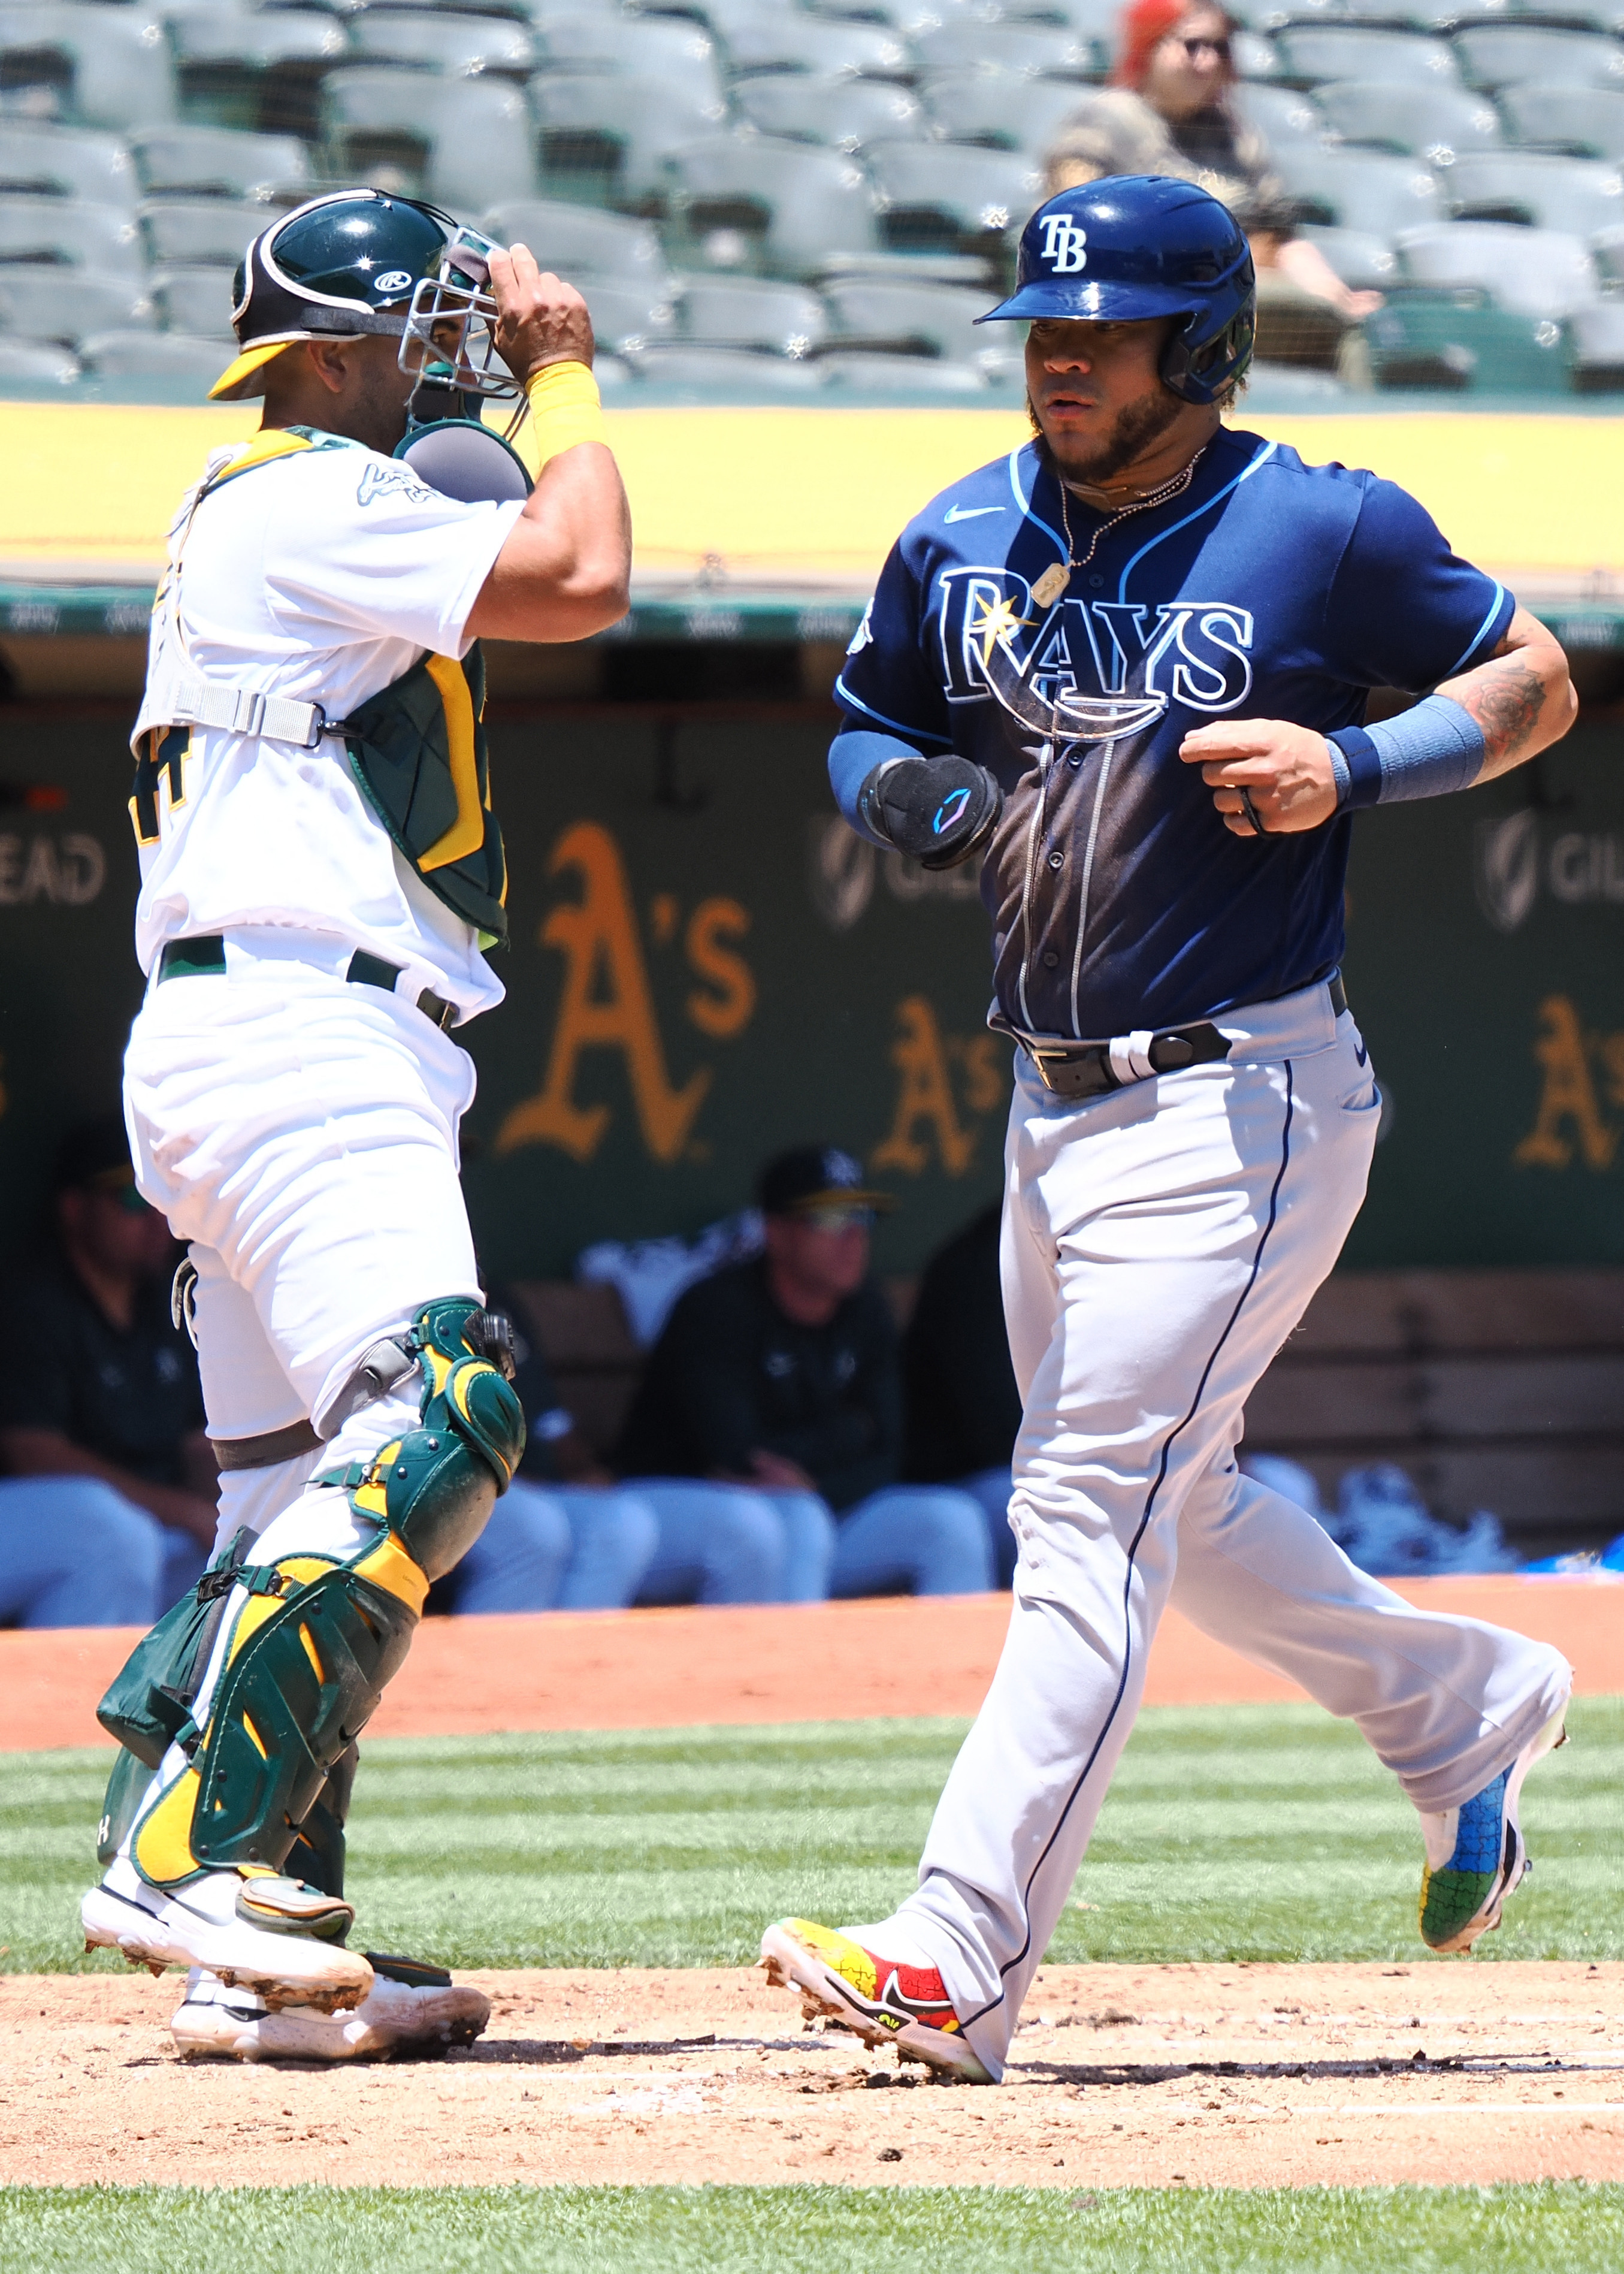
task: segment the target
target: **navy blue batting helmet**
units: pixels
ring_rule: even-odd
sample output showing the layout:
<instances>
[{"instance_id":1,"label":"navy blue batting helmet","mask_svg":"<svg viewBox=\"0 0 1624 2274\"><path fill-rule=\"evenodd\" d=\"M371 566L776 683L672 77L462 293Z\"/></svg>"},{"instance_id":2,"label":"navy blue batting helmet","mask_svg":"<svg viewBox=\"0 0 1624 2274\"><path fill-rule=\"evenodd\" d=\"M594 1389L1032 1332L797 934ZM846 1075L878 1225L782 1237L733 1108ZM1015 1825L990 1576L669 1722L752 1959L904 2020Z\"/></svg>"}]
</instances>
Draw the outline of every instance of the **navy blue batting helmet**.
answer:
<instances>
[{"instance_id":1,"label":"navy blue batting helmet","mask_svg":"<svg viewBox=\"0 0 1624 2274\"><path fill-rule=\"evenodd\" d=\"M1256 312L1255 274L1245 236L1226 206L1193 183L1163 176L1108 177L1061 192L1038 209L1021 233L1016 292L977 321L1064 320L1104 322L1183 316L1163 355L1160 375L1171 391L1192 403L1208 403L1244 374L1252 356Z\"/></svg>"}]
</instances>

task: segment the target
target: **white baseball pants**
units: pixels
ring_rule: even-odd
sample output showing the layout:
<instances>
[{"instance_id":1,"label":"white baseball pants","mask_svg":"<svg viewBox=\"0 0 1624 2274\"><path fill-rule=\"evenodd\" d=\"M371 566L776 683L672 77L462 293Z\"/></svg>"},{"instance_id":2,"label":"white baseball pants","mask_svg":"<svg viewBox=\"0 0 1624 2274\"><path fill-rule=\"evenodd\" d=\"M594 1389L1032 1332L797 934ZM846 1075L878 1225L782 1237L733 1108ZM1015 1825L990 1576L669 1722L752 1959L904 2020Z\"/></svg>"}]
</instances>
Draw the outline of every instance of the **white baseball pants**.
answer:
<instances>
[{"instance_id":1,"label":"white baseball pants","mask_svg":"<svg viewBox=\"0 0 1624 2274\"><path fill-rule=\"evenodd\" d=\"M1050 1096L1021 1059L1007 1141L1002 1275L1011 1344L1024 1404L1011 1518L1020 1545L1009 1635L987 1699L951 1772L927 1840L917 1889L891 1922L853 1931L884 1956L938 1967L973 2049L995 2077L1069 1891L1140 1699L1150 1639L1169 1600L1203 1630L1296 1682L1333 1713L1352 1719L1419 1809L1441 1811L1474 1795L1561 1706L1571 1675L1554 1649L1470 1620L1419 1611L1354 1567L1308 1514L1237 1471L1244 1403L1335 1261L1365 1193L1380 1101L1353 1018L1335 1018L1324 984L1289 998L1216 1020L1233 1045L1228 1060L1147 1081L1077 1106Z\"/></svg>"}]
</instances>

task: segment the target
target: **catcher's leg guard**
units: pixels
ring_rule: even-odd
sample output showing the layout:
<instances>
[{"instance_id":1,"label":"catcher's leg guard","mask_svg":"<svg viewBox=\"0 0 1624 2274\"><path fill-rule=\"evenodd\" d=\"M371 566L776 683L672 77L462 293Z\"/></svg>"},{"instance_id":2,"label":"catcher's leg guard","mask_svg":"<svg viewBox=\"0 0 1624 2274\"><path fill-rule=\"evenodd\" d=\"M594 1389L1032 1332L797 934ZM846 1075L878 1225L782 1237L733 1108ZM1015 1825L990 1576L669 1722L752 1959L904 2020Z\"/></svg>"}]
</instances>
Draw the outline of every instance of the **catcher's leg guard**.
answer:
<instances>
[{"instance_id":1,"label":"catcher's leg guard","mask_svg":"<svg viewBox=\"0 0 1624 2274\"><path fill-rule=\"evenodd\" d=\"M200 1733L189 1725L175 1741L189 1762L139 1819L129 1853L139 1874L152 1887L177 1889L207 1872L234 1869L246 1877L238 1914L261 1926L342 1939L352 1916L347 1906L282 1875L304 1821L404 1657L431 1581L451 1569L476 1537L516 1466L525 1442L523 1410L503 1372L484 1352L500 1344L478 1305L451 1298L420 1310L402 1345L421 1366L424 1380L418 1426L383 1448L372 1462L315 1478L315 1484L341 1486L372 1538L349 1555L294 1554L236 1573L220 1669Z\"/></svg>"},{"instance_id":2,"label":"catcher's leg guard","mask_svg":"<svg viewBox=\"0 0 1624 2274\"><path fill-rule=\"evenodd\" d=\"M300 1825L283 1866L287 1873L335 1898L342 1896L346 1855L344 1834L355 1776L358 1766L358 1747L352 1744L334 1762L327 1781Z\"/></svg>"}]
</instances>

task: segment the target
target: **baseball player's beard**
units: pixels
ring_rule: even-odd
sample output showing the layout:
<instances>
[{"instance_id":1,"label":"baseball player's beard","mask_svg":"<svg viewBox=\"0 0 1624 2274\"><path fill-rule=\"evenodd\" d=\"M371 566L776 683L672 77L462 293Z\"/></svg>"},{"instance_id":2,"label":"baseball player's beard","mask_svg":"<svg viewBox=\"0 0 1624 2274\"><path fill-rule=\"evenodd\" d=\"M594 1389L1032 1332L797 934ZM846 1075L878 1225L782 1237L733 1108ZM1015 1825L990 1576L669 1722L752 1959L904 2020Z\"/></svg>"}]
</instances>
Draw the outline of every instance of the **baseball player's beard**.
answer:
<instances>
[{"instance_id":1,"label":"baseball player's beard","mask_svg":"<svg viewBox=\"0 0 1624 2274\"><path fill-rule=\"evenodd\" d=\"M1104 437L1097 440L1069 435L1063 437L1061 447L1043 429L1029 396L1026 405L1043 463L1057 478L1098 487L1130 466L1173 425L1187 405L1169 389L1162 387L1123 408Z\"/></svg>"}]
</instances>

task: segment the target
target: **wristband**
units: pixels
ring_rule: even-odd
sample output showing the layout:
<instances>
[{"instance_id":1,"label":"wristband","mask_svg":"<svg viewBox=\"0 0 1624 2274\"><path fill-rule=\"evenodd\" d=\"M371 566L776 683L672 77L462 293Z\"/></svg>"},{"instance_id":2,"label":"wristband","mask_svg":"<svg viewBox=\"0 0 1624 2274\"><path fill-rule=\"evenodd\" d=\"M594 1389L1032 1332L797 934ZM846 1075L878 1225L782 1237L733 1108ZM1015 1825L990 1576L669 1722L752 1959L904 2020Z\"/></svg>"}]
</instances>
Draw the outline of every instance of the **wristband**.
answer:
<instances>
[{"instance_id":1,"label":"wristband","mask_svg":"<svg viewBox=\"0 0 1624 2274\"><path fill-rule=\"evenodd\" d=\"M1327 735L1339 795L1339 811L1444 794L1468 787L1477 779L1487 751L1481 727L1462 705L1443 695L1432 695L1398 716L1368 728L1345 727Z\"/></svg>"},{"instance_id":2,"label":"wristband","mask_svg":"<svg viewBox=\"0 0 1624 2274\"><path fill-rule=\"evenodd\" d=\"M550 363L527 379L525 389L534 424L538 472L553 457L583 442L608 442L598 385L590 367L577 360Z\"/></svg>"}]
</instances>

